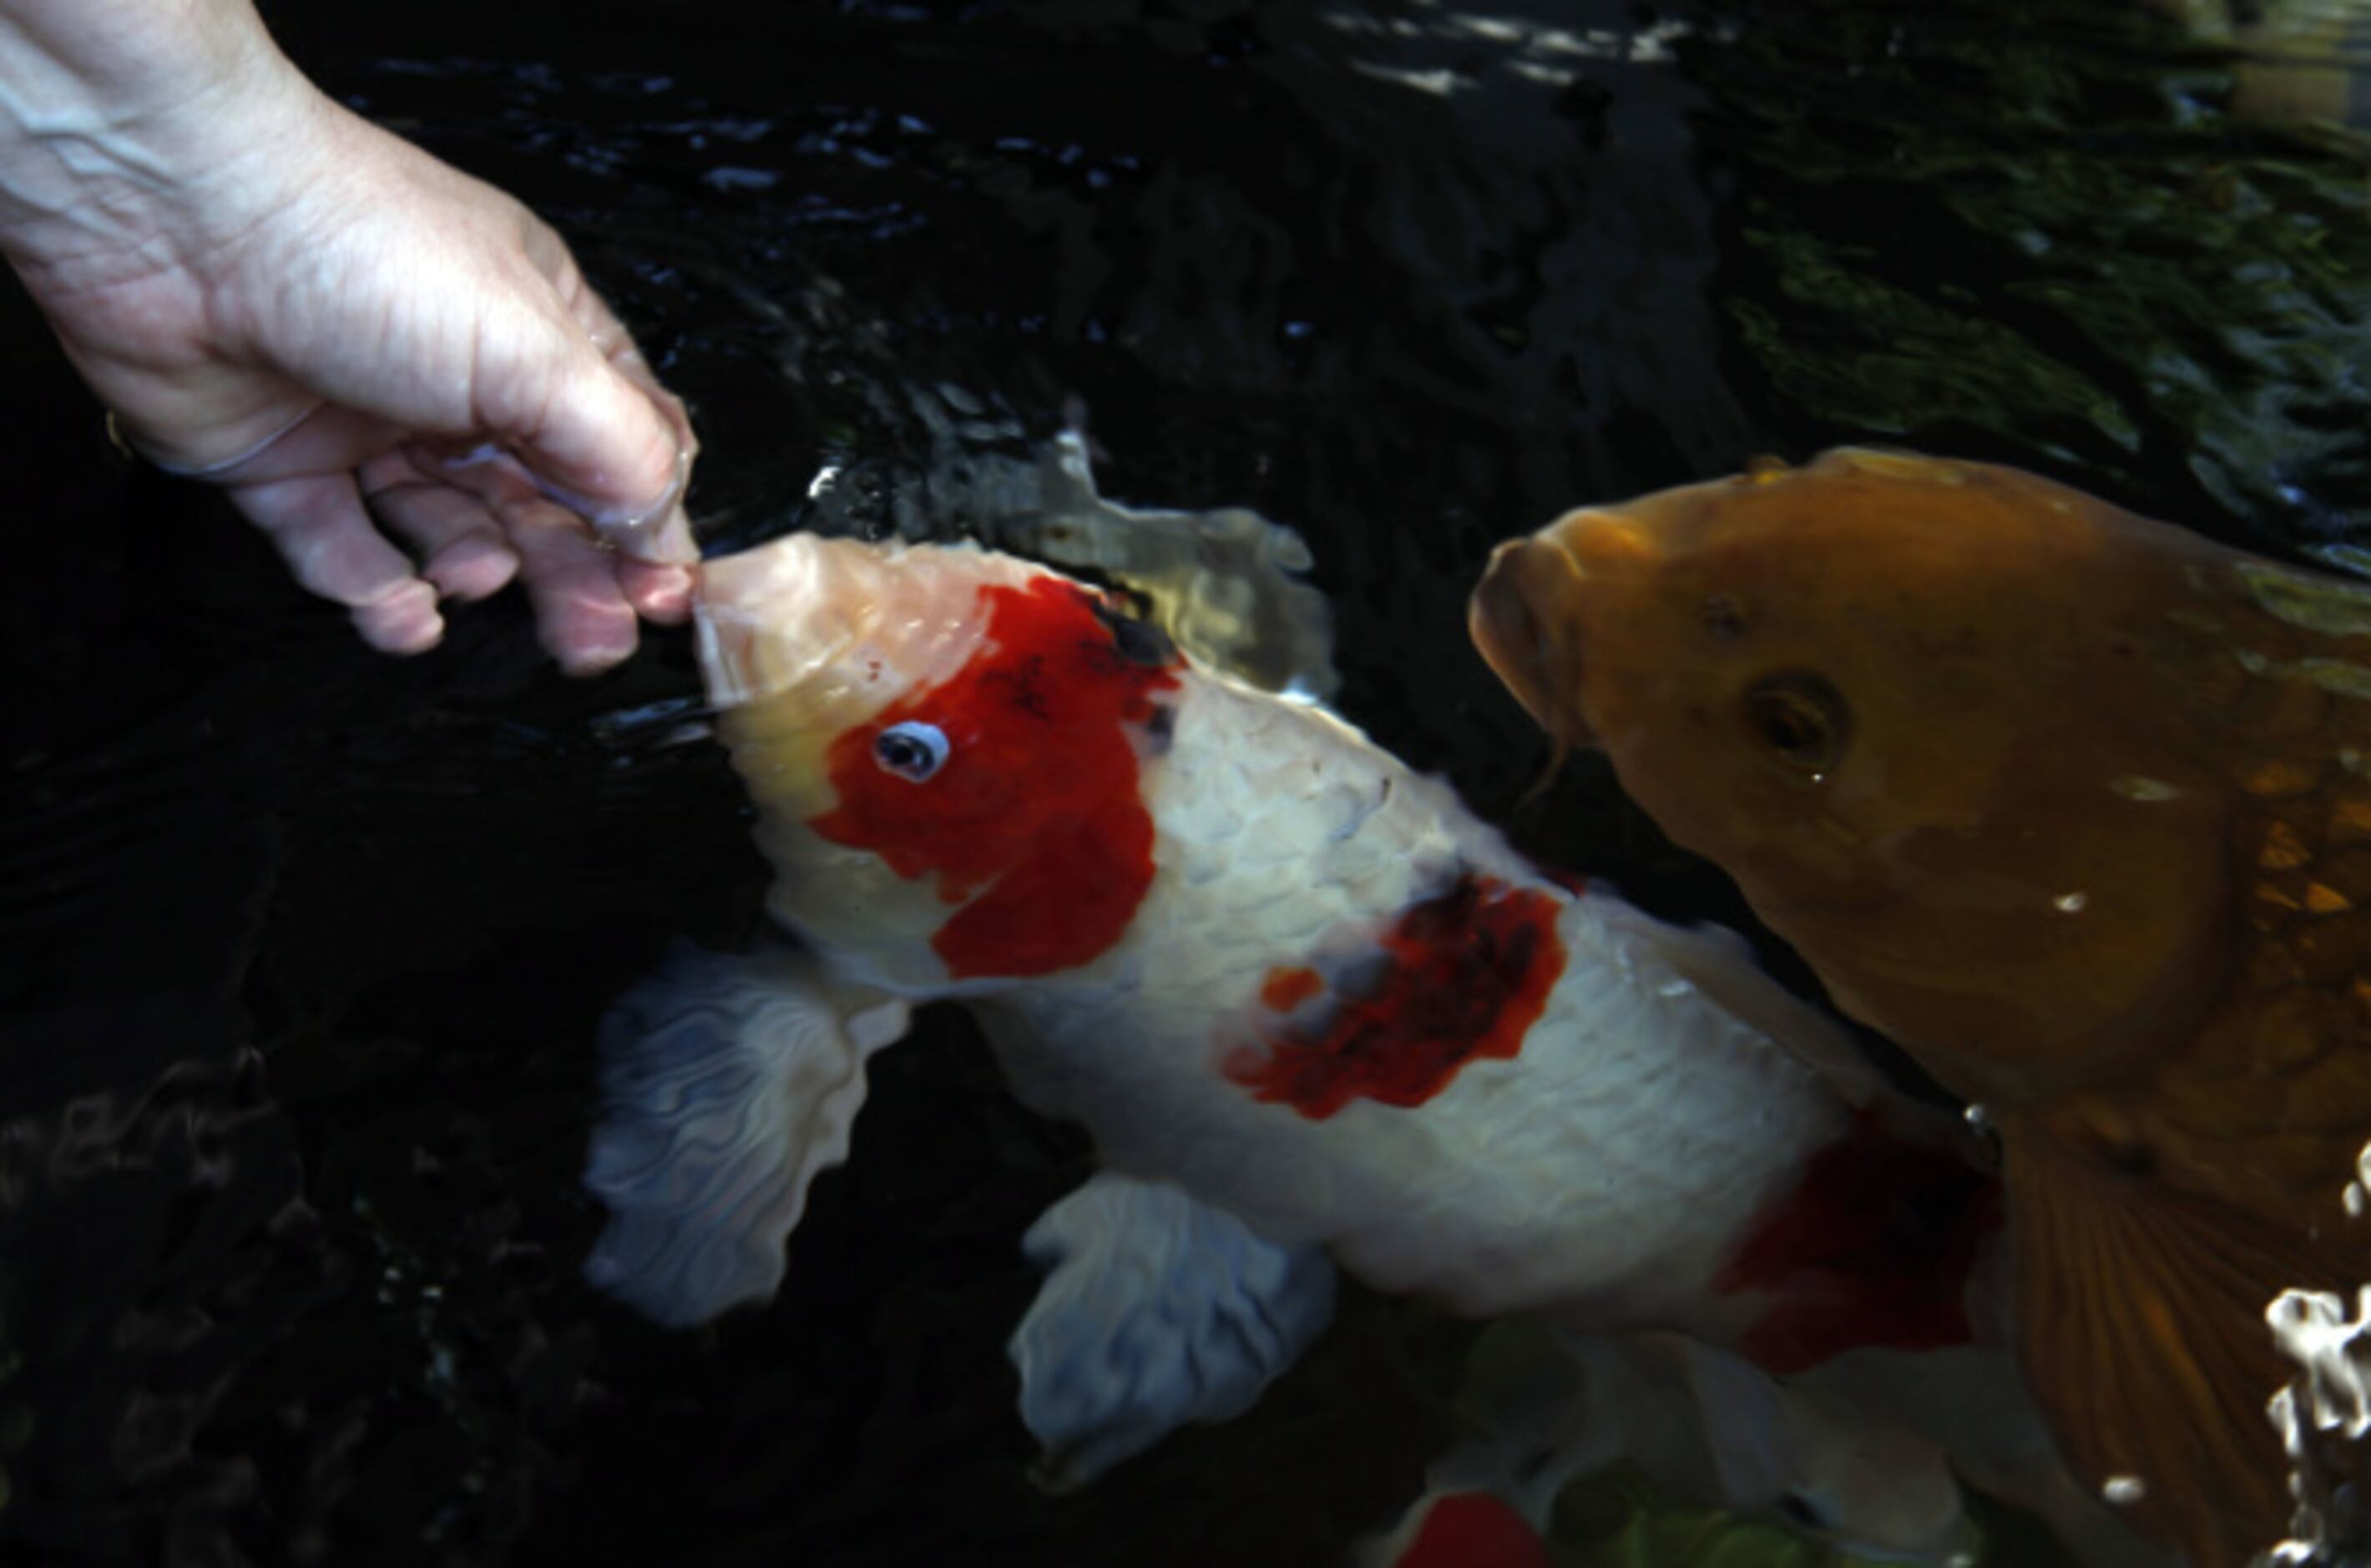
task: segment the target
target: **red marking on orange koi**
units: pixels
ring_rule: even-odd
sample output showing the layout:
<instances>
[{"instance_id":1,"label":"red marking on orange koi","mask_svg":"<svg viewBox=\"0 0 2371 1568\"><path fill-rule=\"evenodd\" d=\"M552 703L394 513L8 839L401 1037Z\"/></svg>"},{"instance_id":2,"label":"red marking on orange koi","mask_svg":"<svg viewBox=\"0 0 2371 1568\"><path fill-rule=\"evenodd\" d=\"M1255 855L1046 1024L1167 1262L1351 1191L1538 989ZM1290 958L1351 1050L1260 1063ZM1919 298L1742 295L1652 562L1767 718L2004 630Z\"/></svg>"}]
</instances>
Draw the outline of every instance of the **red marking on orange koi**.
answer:
<instances>
[{"instance_id":1,"label":"red marking on orange koi","mask_svg":"<svg viewBox=\"0 0 2371 1568\"><path fill-rule=\"evenodd\" d=\"M1865 1111L1844 1135L1813 1156L1794 1189L1763 1214L1712 1283L1718 1295L1760 1288L1783 1297L1744 1336L1740 1348L1757 1364L1776 1374L1796 1373L1859 1345L1919 1351L1971 1342L1965 1295L1984 1237L2002 1225L2003 1198L1996 1180L1948 1152L1906 1144L1882 1133Z\"/></svg>"},{"instance_id":2,"label":"red marking on orange koi","mask_svg":"<svg viewBox=\"0 0 2371 1568\"><path fill-rule=\"evenodd\" d=\"M1282 1034L1225 1063L1225 1072L1265 1101L1288 1103L1313 1121L1330 1117L1356 1098L1405 1108L1424 1104L1448 1086L1465 1063L1478 1057L1511 1059L1542 1013L1566 958L1556 927L1560 904L1552 895L1467 873L1449 891L1406 908L1378 943L1392 962L1372 993L1343 1001L1321 1032Z\"/></svg>"},{"instance_id":3,"label":"red marking on orange koi","mask_svg":"<svg viewBox=\"0 0 2371 1568\"><path fill-rule=\"evenodd\" d=\"M953 978L1040 975L1090 962L1122 935L1153 878L1153 824L1141 798L1139 761L1127 726L1153 721L1155 694L1176 687L1176 663L1141 663L1122 653L1097 598L1074 584L1046 576L1023 587L983 587L989 620L982 649L959 671L834 739L827 759L838 805L808 824L827 841L873 851L906 878L936 876L939 896L960 908L931 939ZM873 760L874 740L885 728L911 720L937 725L951 745L936 774L919 783L885 772Z\"/></svg>"},{"instance_id":4,"label":"red marking on orange koi","mask_svg":"<svg viewBox=\"0 0 2371 1568\"><path fill-rule=\"evenodd\" d=\"M1275 1012L1289 1013L1324 990L1324 981L1314 970L1304 968L1278 968L1268 970L1260 993L1263 1005Z\"/></svg>"}]
</instances>

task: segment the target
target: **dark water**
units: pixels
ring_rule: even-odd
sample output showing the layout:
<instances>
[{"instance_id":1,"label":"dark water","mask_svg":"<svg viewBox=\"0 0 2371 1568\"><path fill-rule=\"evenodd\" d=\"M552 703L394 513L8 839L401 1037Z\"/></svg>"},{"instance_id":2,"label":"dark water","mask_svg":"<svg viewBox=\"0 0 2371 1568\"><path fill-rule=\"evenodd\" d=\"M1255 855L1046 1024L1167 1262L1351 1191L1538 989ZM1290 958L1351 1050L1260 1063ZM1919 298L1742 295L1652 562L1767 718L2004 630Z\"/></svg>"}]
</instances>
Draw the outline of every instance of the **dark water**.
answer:
<instances>
[{"instance_id":1,"label":"dark water","mask_svg":"<svg viewBox=\"0 0 2371 1568\"><path fill-rule=\"evenodd\" d=\"M1675 854L1587 766L1511 817L1543 749L1463 642L1462 601L1490 543L1567 507L1856 438L2020 462L2252 548L2297 556L2371 544L2363 161L2347 135L2243 120L2232 58L2134 4L1646 6L1513 0L1466 12L1418 0L456 6L276 6L289 50L341 95L553 216L696 412L710 451L693 499L714 548L809 520L811 476L844 465L839 525L964 529L990 504L983 478L1085 406L1109 494L1174 505L1249 505L1307 533L1337 610L1345 711L1551 857L1603 873L1660 911L1743 921L1720 880ZM589 684L554 676L512 601L458 614L445 649L406 664L367 655L209 496L121 468L28 307L0 303L13 488L0 765L0 1562L1313 1564L1393 1515L1447 1432L1442 1387L1463 1331L1419 1307L1354 1295L1335 1332L1247 1418L1182 1435L1073 1499L1035 1493L1001 1345L1035 1286L1016 1237L1086 1167L1081 1140L1014 1108L959 1017L877 1060L852 1165L819 1184L779 1305L689 1336L651 1330L575 1278L600 1216L578 1187L599 1010L676 934L731 944L753 928L762 880L720 757L617 717L697 688L681 636Z\"/></svg>"}]
</instances>

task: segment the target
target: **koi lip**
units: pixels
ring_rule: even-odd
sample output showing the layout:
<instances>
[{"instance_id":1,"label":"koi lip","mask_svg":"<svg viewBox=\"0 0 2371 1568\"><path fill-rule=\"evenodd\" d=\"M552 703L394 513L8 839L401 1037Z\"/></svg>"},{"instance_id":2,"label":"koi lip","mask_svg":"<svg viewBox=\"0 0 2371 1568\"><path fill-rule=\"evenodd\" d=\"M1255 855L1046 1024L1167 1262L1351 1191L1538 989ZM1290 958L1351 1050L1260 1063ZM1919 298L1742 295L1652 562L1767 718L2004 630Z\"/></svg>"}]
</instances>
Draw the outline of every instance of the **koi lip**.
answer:
<instances>
[{"instance_id":1,"label":"koi lip","mask_svg":"<svg viewBox=\"0 0 2371 1568\"><path fill-rule=\"evenodd\" d=\"M1469 601L1469 633L1484 659L1534 721L1554 738L1560 754L1573 747L1596 745L1596 737L1570 704L1557 701L1559 690L1578 690L1582 659L1579 648L1558 636L1559 619L1540 612L1583 576L1579 563L1553 540L1532 538L1508 541L1496 549Z\"/></svg>"},{"instance_id":2,"label":"koi lip","mask_svg":"<svg viewBox=\"0 0 2371 1568\"><path fill-rule=\"evenodd\" d=\"M964 665L985 634L982 585L1022 583L1038 575L1020 563L945 546L905 546L882 551L854 540L793 531L760 547L703 564L694 596L694 629L710 698L719 708L791 696L828 713L838 726L866 717L908 687L943 679Z\"/></svg>"}]
</instances>

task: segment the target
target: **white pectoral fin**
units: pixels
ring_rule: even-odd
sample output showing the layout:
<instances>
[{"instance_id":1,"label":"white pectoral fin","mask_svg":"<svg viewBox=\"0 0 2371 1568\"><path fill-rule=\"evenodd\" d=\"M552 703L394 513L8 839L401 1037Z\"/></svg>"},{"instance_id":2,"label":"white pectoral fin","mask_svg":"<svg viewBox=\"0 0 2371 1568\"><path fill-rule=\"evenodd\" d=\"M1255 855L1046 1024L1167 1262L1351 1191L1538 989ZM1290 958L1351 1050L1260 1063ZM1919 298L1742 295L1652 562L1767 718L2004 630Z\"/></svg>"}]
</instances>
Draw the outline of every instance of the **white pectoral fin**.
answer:
<instances>
[{"instance_id":1,"label":"white pectoral fin","mask_svg":"<svg viewBox=\"0 0 2371 1568\"><path fill-rule=\"evenodd\" d=\"M1244 1411L1330 1323L1336 1291L1335 1266L1318 1247L1278 1245L1256 1235L1232 1214L1199 1202L1174 1187L1105 1172L1052 1206L1027 1233L1024 1250L1051 1272L1008 1348L1022 1377L1022 1418L1045 1448L1040 1478L1058 1489L1084 1484L1187 1422L1217 1423Z\"/></svg>"},{"instance_id":2,"label":"white pectoral fin","mask_svg":"<svg viewBox=\"0 0 2371 1568\"><path fill-rule=\"evenodd\" d=\"M784 949L722 956L686 946L627 992L604 1016L598 1036L605 1109L592 1134L584 1180L612 1215L584 1268L588 1282L669 1326L698 1324L739 1304L769 1300L784 1271L784 1243L800 1218L812 1178L846 1156L852 1122L864 1096L864 1058L905 1034L908 1015L904 1002L833 986L807 957Z\"/></svg>"}]
</instances>

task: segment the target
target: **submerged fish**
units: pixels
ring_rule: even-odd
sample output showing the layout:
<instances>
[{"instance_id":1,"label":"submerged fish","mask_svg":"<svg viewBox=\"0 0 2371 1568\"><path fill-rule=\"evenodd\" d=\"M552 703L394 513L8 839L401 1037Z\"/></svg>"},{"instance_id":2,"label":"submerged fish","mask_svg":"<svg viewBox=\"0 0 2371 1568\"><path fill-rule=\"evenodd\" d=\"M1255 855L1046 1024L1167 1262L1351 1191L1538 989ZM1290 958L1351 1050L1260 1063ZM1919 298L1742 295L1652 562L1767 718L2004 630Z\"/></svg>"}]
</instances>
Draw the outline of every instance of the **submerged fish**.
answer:
<instances>
[{"instance_id":1,"label":"submerged fish","mask_svg":"<svg viewBox=\"0 0 2371 1568\"><path fill-rule=\"evenodd\" d=\"M1890 1097L1831 1023L1764 976L1729 933L1683 930L1537 872L1436 782L1412 772L1335 716L1201 669L1118 598L1021 561L968 548L885 546L798 535L705 566L698 601L699 648L721 733L758 807L758 837L776 873L768 907L800 948L743 959L691 956L620 1004L604 1039L610 1106L586 1178L614 1213L588 1273L662 1320L692 1322L774 1292L810 1179L845 1156L867 1055L901 1034L912 1003L961 998L983 1026L1018 1097L1091 1130L1107 1169L1041 1220L1028 1245L1054 1272L1015 1340L1025 1417L1060 1480L1085 1480L1183 1422L1233 1414L1325 1325L1336 1264L1384 1291L1431 1293L1470 1315L1536 1310L1585 1329L1669 1328L1790 1374L1872 1348L1964 1347L1995 1193L1952 1132Z\"/></svg>"},{"instance_id":2,"label":"submerged fish","mask_svg":"<svg viewBox=\"0 0 2371 1568\"><path fill-rule=\"evenodd\" d=\"M1883 1543L1873 1561L1973 1564L1982 1550L1947 1464L1904 1465L1904 1446L1922 1446L1916 1435L1827 1400L1819 1387L1778 1385L1736 1359L1674 1334L1569 1335L1533 1317L1496 1321L1475 1337L1453 1400L1462 1439L1428 1467L1428 1491L1360 1558L1369 1568L1544 1568L1559 1560L1599 1561L1609 1536L1634 1539L1682 1521L1732 1520L1750 1537L1706 1558L1742 1568L1840 1568L1861 1560L1820 1547L1802 1526L1819 1519L1852 1519ZM1784 1496L1792 1520L1764 1510L1746 1524L1732 1507L1687 1506L1674 1500ZM1901 1550L1911 1541L1933 1543L1926 1552ZM1776 1460L1789 1474L1764 1475Z\"/></svg>"},{"instance_id":3,"label":"submerged fish","mask_svg":"<svg viewBox=\"0 0 2371 1568\"><path fill-rule=\"evenodd\" d=\"M1984 465L1848 449L1567 517L1498 552L1474 599L1473 631L1487 659L1560 746L1602 746L1626 789L1677 842L1729 869L1761 918L1799 949L1845 1010L1891 1035L1999 1128L2018 1264L2018 1330L2030 1376L2082 1469L2204 1568L2238 1564L2284 1533L2291 1503L2265 1401L2286 1378L2265 1315L2284 1289L2347 1290L2371 1274L2371 1249L2345 1198L2371 1123L2371 588L2255 559L2026 473Z\"/></svg>"},{"instance_id":4,"label":"submerged fish","mask_svg":"<svg viewBox=\"0 0 2371 1568\"><path fill-rule=\"evenodd\" d=\"M1191 656L1258 688L1321 700L1331 697L1341 680L1332 660L1332 615L1326 597L1301 578L1314 564L1309 547L1296 532L1244 508L1229 506L1197 512L1130 506L1105 499L1097 486L1083 430L1073 428L1050 441L1037 462L1035 508L994 522L995 540L1011 549L1065 569L1102 572L1146 597L1151 618Z\"/></svg>"}]
</instances>

